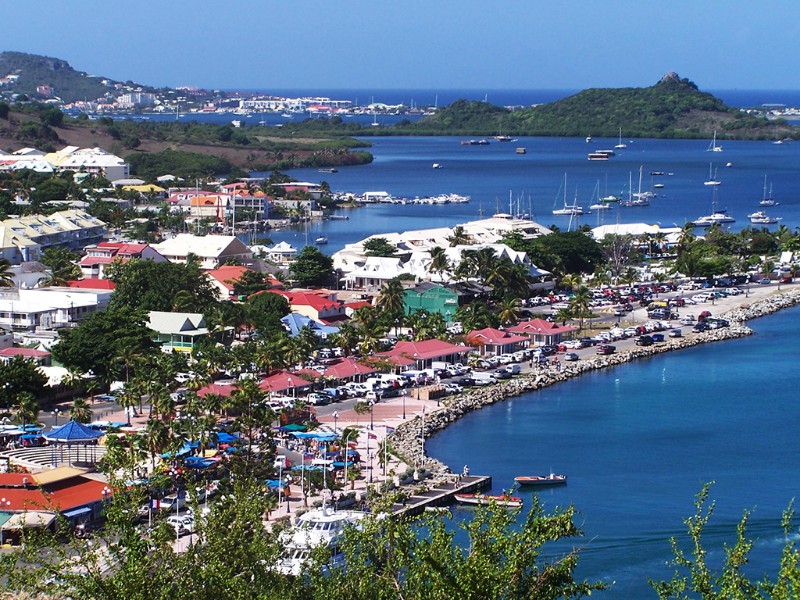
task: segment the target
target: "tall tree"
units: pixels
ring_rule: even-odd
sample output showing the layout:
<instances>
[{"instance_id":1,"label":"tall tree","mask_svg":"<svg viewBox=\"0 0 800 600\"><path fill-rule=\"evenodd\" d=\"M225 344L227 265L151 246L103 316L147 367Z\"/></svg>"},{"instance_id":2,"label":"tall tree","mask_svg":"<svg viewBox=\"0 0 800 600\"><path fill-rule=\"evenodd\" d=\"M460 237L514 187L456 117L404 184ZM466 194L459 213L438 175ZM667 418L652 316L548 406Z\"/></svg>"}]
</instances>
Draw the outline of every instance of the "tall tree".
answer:
<instances>
[{"instance_id":1,"label":"tall tree","mask_svg":"<svg viewBox=\"0 0 800 600\"><path fill-rule=\"evenodd\" d=\"M319 287L330 283L333 277L333 262L330 256L325 255L313 246L305 246L292 264L289 270L293 281L300 287Z\"/></svg>"}]
</instances>

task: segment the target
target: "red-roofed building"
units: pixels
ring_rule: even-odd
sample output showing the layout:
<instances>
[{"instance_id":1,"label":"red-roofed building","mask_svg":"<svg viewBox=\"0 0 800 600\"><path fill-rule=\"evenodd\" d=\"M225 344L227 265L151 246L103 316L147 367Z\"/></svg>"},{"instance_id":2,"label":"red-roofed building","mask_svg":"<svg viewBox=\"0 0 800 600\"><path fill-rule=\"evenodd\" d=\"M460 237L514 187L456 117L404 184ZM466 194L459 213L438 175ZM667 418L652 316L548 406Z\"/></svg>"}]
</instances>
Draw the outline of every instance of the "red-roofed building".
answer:
<instances>
[{"instance_id":1,"label":"red-roofed building","mask_svg":"<svg viewBox=\"0 0 800 600\"><path fill-rule=\"evenodd\" d=\"M344 303L336 298L336 292L313 292L305 290L292 290L288 291L276 290L269 290L270 292L277 293L286 297L292 311L324 324L342 321L348 319Z\"/></svg>"},{"instance_id":2,"label":"red-roofed building","mask_svg":"<svg viewBox=\"0 0 800 600\"><path fill-rule=\"evenodd\" d=\"M552 345L560 343L565 335L570 335L579 329L573 326L564 326L541 319L534 319L527 321L523 321L512 327L508 327L506 331L519 335L524 335L529 337L531 341L531 345Z\"/></svg>"},{"instance_id":3,"label":"red-roofed building","mask_svg":"<svg viewBox=\"0 0 800 600\"><path fill-rule=\"evenodd\" d=\"M294 390L296 394L297 391L310 389L311 383L294 374L287 371L280 371L262 380L259 385L260 389L270 392L285 392L289 390Z\"/></svg>"},{"instance_id":4,"label":"red-roofed building","mask_svg":"<svg viewBox=\"0 0 800 600\"><path fill-rule=\"evenodd\" d=\"M123 262L136 258L153 260L157 262L167 262L167 259L147 244L106 242L102 242L95 246L86 247L86 255L80 260L80 268L85 278L104 278L105 268L115 260Z\"/></svg>"},{"instance_id":5,"label":"red-roofed building","mask_svg":"<svg viewBox=\"0 0 800 600\"><path fill-rule=\"evenodd\" d=\"M115 288L115 283L112 281L107 279L91 278L86 278L84 279L71 281L67 282L68 287L80 289L89 289L113 291Z\"/></svg>"},{"instance_id":6,"label":"red-roofed building","mask_svg":"<svg viewBox=\"0 0 800 600\"><path fill-rule=\"evenodd\" d=\"M238 388L234 385L210 383L204 386L197 391L197 395L202 398L210 394L215 394L224 397L230 397Z\"/></svg>"},{"instance_id":7,"label":"red-roofed building","mask_svg":"<svg viewBox=\"0 0 800 600\"><path fill-rule=\"evenodd\" d=\"M352 358L343 358L338 360L327 368L324 374L326 378L331 378L341 380L352 380L356 378L376 373L378 369L364 364Z\"/></svg>"},{"instance_id":8,"label":"red-roofed building","mask_svg":"<svg viewBox=\"0 0 800 600\"><path fill-rule=\"evenodd\" d=\"M516 352L529 344L529 339L527 336L514 334L507 331L491 328L487 328L479 330L475 330L467 334L465 338L466 342L472 346L478 348L481 355L497 355Z\"/></svg>"},{"instance_id":9,"label":"red-roofed building","mask_svg":"<svg viewBox=\"0 0 800 600\"><path fill-rule=\"evenodd\" d=\"M215 288L217 292L217 296L219 300L227 300L236 299L234 289L233 283L239 280L245 272L251 271L247 267L231 265L224 265L214 269L210 270L206 272L212 284Z\"/></svg>"},{"instance_id":10,"label":"red-roofed building","mask_svg":"<svg viewBox=\"0 0 800 600\"><path fill-rule=\"evenodd\" d=\"M473 347L455 345L441 340L431 339L422 341L406 341L398 342L394 348L388 352L377 354L377 358L402 359L406 361L413 361L418 369L430 367L432 361L439 361L453 363L461 361L465 355L473 351Z\"/></svg>"},{"instance_id":11,"label":"red-roofed building","mask_svg":"<svg viewBox=\"0 0 800 600\"><path fill-rule=\"evenodd\" d=\"M51 353L46 351L30 348L13 347L0 350L0 360L4 363L8 363L16 357L22 357L22 358L34 361L37 365L44 366L50 366L51 362Z\"/></svg>"}]
</instances>

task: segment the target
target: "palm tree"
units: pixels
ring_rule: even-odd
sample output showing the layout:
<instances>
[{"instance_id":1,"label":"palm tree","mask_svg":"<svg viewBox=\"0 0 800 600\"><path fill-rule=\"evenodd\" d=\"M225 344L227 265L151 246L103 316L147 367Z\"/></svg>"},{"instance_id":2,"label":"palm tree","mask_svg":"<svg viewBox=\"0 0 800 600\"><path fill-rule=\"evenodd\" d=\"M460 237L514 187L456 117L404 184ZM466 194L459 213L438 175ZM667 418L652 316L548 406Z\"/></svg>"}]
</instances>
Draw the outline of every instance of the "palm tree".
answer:
<instances>
[{"instance_id":1,"label":"palm tree","mask_svg":"<svg viewBox=\"0 0 800 600\"><path fill-rule=\"evenodd\" d=\"M15 282L14 275L11 271L12 267L11 263L7 259L3 258L0 261L0 287L15 287Z\"/></svg>"},{"instance_id":2,"label":"palm tree","mask_svg":"<svg viewBox=\"0 0 800 600\"><path fill-rule=\"evenodd\" d=\"M75 398L69 412L69 418L80 423L90 423L92 420L92 411L88 402L83 398Z\"/></svg>"},{"instance_id":3,"label":"palm tree","mask_svg":"<svg viewBox=\"0 0 800 600\"><path fill-rule=\"evenodd\" d=\"M150 455L153 469L155 469L155 457L161 454L166 450L170 443L170 429L163 421L155 419L150 419L147 424L144 434L144 443Z\"/></svg>"},{"instance_id":4,"label":"palm tree","mask_svg":"<svg viewBox=\"0 0 800 600\"><path fill-rule=\"evenodd\" d=\"M561 283L562 287L571 291L575 288L581 285L583 282L582 278L580 274L567 274L562 278Z\"/></svg>"},{"instance_id":5,"label":"palm tree","mask_svg":"<svg viewBox=\"0 0 800 600\"><path fill-rule=\"evenodd\" d=\"M442 247L436 246L430 250L431 262L428 269L430 273L438 274L441 281L442 279L442 275L449 270L451 267L449 260L446 254L446 250Z\"/></svg>"},{"instance_id":6,"label":"palm tree","mask_svg":"<svg viewBox=\"0 0 800 600\"><path fill-rule=\"evenodd\" d=\"M500 322L505 325L518 322L520 317L520 302L519 298L507 297L497 304L497 311Z\"/></svg>"},{"instance_id":7,"label":"palm tree","mask_svg":"<svg viewBox=\"0 0 800 600\"><path fill-rule=\"evenodd\" d=\"M570 304L570 309L573 314L579 318L579 328L582 329L584 320L587 316L591 315L591 307L592 295L590 290L586 286L582 286L575 292Z\"/></svg>"},{"instance_id":8,"label":"palm tree","mask_svg":"<svg viewBox=\"0 0 800 600\"><path fill-rule=\"evenodd\" d=\"M354 348L359 344L360 338L358 330L352 325L349 323L343 323L338 332L331 337L331 342L341 348L344 355L349 356Z\"/></svg>"},{"instance_id":9,"label":"palm tree","mask_svg":"<svg viewBox=\"0 0 800 600\"><path fill-rule=\"evenodd\" d=\"M452 235L446 238L449 243L451 248L459 245L466 245L471 243L471 240L463 226L459 225L453 228Z\"/></svg>"},{"instance_id":10,"label":"palm tree","mask_svg":"<svg viewBox=\"0 0 800 600\"><path fill-rule=\"evenodd\" d=\"M393 278L384 284L378 297L376 306L393 319L400 317L405 313L405 290L401 281L397 278Z\"/></svg>"},{"instance_id":11,"label":"palm tree","mask_svg":"<svg viewBox=\"0 0 800 600\"><path fill-rule=\"evenodd\" d=\"M18 422L24 426L26 423L36 423L39 409L38 402L34 395L29 392L22 392L17 395L17 413L16 418Z\"/></svg>"}]
</instances>

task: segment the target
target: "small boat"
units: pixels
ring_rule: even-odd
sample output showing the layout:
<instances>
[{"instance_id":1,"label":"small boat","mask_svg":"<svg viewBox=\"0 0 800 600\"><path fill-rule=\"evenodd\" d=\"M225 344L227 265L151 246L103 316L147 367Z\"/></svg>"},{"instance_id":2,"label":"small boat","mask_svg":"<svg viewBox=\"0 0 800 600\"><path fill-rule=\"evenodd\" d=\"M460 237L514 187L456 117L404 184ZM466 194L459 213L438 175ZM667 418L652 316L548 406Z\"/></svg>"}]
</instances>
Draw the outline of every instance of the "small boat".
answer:
<instances>
[{"instance_id":1,"label":"small boat","mask_svg":"<svg viewBox=\"0 0 800 600\"><path fill-rule=\"evenodd\" d=\"M470 505L488 505L495 502L498 506L509 508L517 508L522 507L523 501L521 497L512 496L508 494L490 494L475 493L471 494L455 494L454 497L459 504Z\"/></svg>"},{"instance_id":2,"label":"small boat","mask_svg":"<svg viewBox=\"0 0 800 600\"><path fill-rule=\"evenodd\" d=\"M335 168L322 168L317 170L320 173L335 173L339 171Z\"/></svg>"},{"instance_id":3,"label":"small boat","mask_svg":"<svg viewBox=\"0 0 800 600\"><path fill-rule=\"evenodd\" d=\"M627 145L622 142L621 132L621 128L620 126L619 133L619 141L617 145L615 145L615 149L622 149L627 148Z\"/></svg>"},{"instance_id":4,"label":"small boat","mask_svg":"<svg viewBox=\"0 0 800 600\"><path fill-rule=\"evenodd\" d=\"M526 154L527 152L526 148L522 147L518 147L517 149L516 147L516 154Z\"/></svg>"},{"instance_id":5,"label":"small boat","mask_svg":"<svg viewBox=\"0 0 800 600\"><path fill-rule=\"evenodd\" d=\"M551 472L549 475L543 476L521 476L515 477L515 482L521 486L535 486L558 485L567 483L567 475L557 475Z\"/></svg>"},{"instance_id":6,"label":"small boat","mask_svg":"<svg viewBox=\"0 0 800 600\"><path fill-rule=\"evenodd\" d=\"M494 139L499 142L510 142L515 140L509 136L503 135L496 135L498 136L494 136Z\"/></svg>"},{"instance_id":7,"label":"small boat","mask_svg":"<svg viewBox=\"0 0 800 600\"><path fill-rule=\"evenodd\" d=\"M594 152L588 154L588 160L593 161L607 161L610 157L604 153Z\"/></svg>"},{"instance_id":8,"label":"small boat","mask_svg":"<svg viewBox=\"0 0 800 600\"><path fill-rule=\"evenodd\" d=\"M602 203L595 203L590 205L589 208L591 210L611 210L612 206L608 203L604 203L600 202Z\"/></svg>"},{"instance_id":9,"label":"small boat","mask_svg":"<svg viewBox=\"0 0 800 600\"><path fill-rule=\"evenodd\" d=\"M586 143L590 143L592 141L592 137L591 135L587 135L585 139Z\"/></svg>"},{"instance_id":10,"label":"small boat","mask_svg":"<svg viewBox=\"0 0 800 600\"><path fill-rule=\"evenodd\" d=\"M716 173L714 170L712 174L713 165L714 164L710 163L709 168L709 180L704 181L704 185L709 186L719 186L722 182L716 178Z\"/></svg>"},{"instance_id":11,"label":"small boat","mask_svg":"<svg viewBox=\"0 0 800 600\"><path fill-rule=\"evenodd\" d=\"M665 186L665 184L661 183L657 183L653 185L653 188L658 189L664 188Z\"/></svg>"},{"instance_id":12,"label":"small boat","mask_svg":"<svg viewBox=\"0 0 800 600\"><path fill-rule=\"evenodd\" d=\"M324 236L320 236L315 239L315 244L319 245L323 245L328 243L328 239Z\"/></svg>"},{"instance_id":13,"label":"small boat","mask_svg":"<svg viewBox=\"0 0 800 600\"><path fill-rule=\"evenodd\" d=\"M762 225L777 224L781 219L778 217L771 217L763 211L757 211L748 215L748 217L752 224L764 224Z\"/></svg>"},{"instance_id":14,"label":"small boat","mask_svg":"<svg viewBox=\"0 0 800 600\"><path fill-rule=\"evenodd\" d=\"M433 163L432 168L435 169L442 169L443 167L443 165L439 163Z\"/></svg>"},{"instance_id":15,"label":"small boat","mask_svg":"<svg viewBox=\"0 0 800 600\"><path fill-rule=\"evenodd\" d=\"M718 146L716 143L716 130L714 130L713 134L713 138L711 143L707 149L707 151L712 152L721 152L723 151L722 146Z\"/></svg>"}]
</instances>

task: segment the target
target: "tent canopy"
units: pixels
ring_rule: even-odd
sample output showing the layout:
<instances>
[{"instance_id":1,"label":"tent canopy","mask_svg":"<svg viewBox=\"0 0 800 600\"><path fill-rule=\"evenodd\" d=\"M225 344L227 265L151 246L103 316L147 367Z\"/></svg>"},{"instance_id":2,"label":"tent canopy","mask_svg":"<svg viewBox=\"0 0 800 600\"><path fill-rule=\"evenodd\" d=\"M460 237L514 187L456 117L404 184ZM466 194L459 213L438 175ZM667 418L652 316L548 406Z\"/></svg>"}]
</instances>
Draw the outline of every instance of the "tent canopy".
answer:
<instances>
[{"instance_id":1,"label":"tent canopy","mask_svg":"<svg viewBox=\"0 0 800 600\"><path fill-rule=\"evenodd\" d=\"M292 433L296 438L303 439L313 439L321 441L332 441L336 440L339 436L338 434L332 433L298 432Z\"/></svg>"},{"instance_id":2,"label":"tent canopy","mask_svg":"<svg viewBox=\"0 0 800 600\"><path fill-rule=\"evenodd\" d=\"M56 428L44 434L45 439L52 441L63 442L86 442L93 441L105 435L105 433L94 430L76 421L72 420L60 427Z\"/></svg>"}]
</instances>

